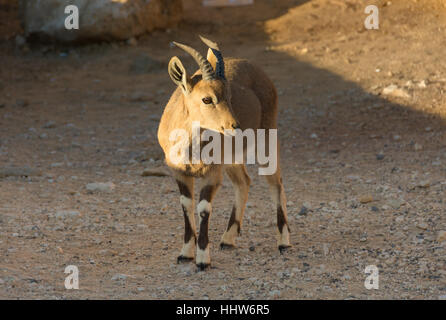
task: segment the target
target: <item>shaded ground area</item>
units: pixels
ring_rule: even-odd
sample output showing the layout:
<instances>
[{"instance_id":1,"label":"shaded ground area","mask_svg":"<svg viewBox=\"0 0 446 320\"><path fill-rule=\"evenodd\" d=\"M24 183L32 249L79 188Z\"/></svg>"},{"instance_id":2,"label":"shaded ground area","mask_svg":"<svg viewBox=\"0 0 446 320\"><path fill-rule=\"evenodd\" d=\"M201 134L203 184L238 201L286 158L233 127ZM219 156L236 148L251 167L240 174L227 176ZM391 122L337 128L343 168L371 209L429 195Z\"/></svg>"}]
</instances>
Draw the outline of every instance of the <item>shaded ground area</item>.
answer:
<instances>
[{"instance_id":1,"label":"shaded ground area","mask_svg":"<svg viewBox=\"0 0 446 320\"><path fill-rule=\"evenodd\" d=\"M30 167L42 173L28 177L0 176L0 298L51 298L64 299L93 298L276 299L320 298L345 299L437 299L446 296L446 225L444 196L446 188L446 120L444 40L446 9L442 1L375 1L380 8L381 30L370 31L363 28L364 6L363 1L280 1L282 7L276 7L276 1L265 0L244 8L203 9L187 1L186 22L177 29L142 37L135 46L124 43L106 43L73 48L48 45L29 45L18 49L11 40L0 44L0 167ZM293 248L282 256L275 247L275 211L269 201L266 183L256 175L256 167L248 168L253 181L241 236L236 251L219 251L217 246L231 212L233 197L230 182L226 179L215 201L210 230L212 269L197 273L194 264L175 264L183 237L183 221L176 184L168 177L141 177L143 169L162 166L162 156L156 140L157 125L165 104L174 87L166 72L166 63L173 54L181 56L189 71L196 68L190 58L168 44L174 39L200 47L197 32L218 40L225 55L247 58L262 66L278 87L280 108L279 131L282 147L283 178L287 195ZM79 269L80 290L64 289L65 266L76 265ZM364 286L366 265L376 265L380 271L379 290L367 290ZM86 185L94 182L111 183L106 191L88 191Z\"/></svg>"}]
</instances>

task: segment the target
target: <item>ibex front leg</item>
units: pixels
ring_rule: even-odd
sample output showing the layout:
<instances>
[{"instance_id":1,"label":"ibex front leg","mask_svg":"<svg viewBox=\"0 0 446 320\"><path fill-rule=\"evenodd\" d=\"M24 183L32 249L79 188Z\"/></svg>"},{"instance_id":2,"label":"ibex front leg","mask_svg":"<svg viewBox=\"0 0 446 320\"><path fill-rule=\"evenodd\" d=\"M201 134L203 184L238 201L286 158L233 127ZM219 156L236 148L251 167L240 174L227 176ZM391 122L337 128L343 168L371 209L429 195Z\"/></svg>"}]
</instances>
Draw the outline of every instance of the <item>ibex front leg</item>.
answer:
<instances>
[{"instance_id":1,"label":"ibex front leg","mask_svg":"<svg viewBox=\"0 0 446 320\"><path fill-rule=\"evenodd\" d=\"M210 172L203 180L203 185L200 192L200 200L197 208L199 219L199 230L196 260L197 267L201 270L205 269L210 265L209 242L208 232L209 222L212 210L211 202L217 191L221 183L222 177L221 168L217 167Z\"/></svg>"},{"instance_id":2,"label":"ibex front leg","mask_svg":"<svg viewBox=\"0 0 446 320\"><path fill-rule=\"evenodd\" d=\"M182 208L184 217L185 225L184 242L183 247L180 254L177 259L177 263L193 260L195 255L196 239L196 229L194 213L194 194L193 196L194 188L194 178L182 175L177 175L176 178L179 188L181 196L180 197L180 201Z\"/></svg>"}]
</instances>

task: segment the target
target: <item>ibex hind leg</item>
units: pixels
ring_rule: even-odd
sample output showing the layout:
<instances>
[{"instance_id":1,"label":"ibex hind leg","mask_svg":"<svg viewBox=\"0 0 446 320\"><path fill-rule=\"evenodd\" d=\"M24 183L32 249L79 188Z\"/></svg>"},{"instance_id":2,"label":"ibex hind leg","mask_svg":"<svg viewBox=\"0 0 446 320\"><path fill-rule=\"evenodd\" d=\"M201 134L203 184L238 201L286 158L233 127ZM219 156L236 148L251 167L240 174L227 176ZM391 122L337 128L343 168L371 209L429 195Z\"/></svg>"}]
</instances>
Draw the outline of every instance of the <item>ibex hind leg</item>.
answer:
<instances>
[{"instance_id":1,"label":"ibex hind leg","mask_svg":"<svg viewBox=\"0 0 446 320\"><path fill-rule=\"evenodd\" d=\"M275 205L277 212L277 241L278 247L281 253L288 248L291 247L289 239L289 232L290 232L287 215L286 198L282 181L279 164L274 174L270 175L265 175L267 181L269 186L271 197Z\"/></svg>"},{"instance_id":2,"label":"ibex hind leg","mask_svg":"<svg viewBox=\"0 0 446 320\"><path fill-rule=\"evenodd\" d=\"M226 172L233 185L235 196L235 201L226 231L224 233L220 245L221 250L235 247L235 239L240 233L244 213L248 196L250 183L250 179L247 173L245 165L233 165L226 167Z\"/></svg>"}]
</instances>

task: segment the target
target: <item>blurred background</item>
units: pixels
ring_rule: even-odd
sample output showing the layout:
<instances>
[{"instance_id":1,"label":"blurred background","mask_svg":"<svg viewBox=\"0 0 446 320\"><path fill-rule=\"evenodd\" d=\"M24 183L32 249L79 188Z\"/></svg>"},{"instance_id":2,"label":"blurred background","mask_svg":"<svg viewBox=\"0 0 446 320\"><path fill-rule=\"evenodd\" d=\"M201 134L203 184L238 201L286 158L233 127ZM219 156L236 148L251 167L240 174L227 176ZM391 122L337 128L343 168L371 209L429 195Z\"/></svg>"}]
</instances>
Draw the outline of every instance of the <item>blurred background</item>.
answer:
<instances>
[{"instance_id":1,"label":"blurred background","mask_svg":"<svg viewBox=\"0 0 446 320\"><path fill-rule=\"evenodd\" d=\"M30 1L0 0L0 298L99 298L292 299L301 298L390 299L409 298L444 299L446 294L446 225L444 196L446 185L445 17L446 0L394 0L390 1L336 0L257 0L251 1L151 0L62 0ZM218 252L213 244L213 270L196 274L193 265L174 264L182 242L183 222L176 185L167 172L155 134L163 109L175 87L167 73L167 63L174 54L180 57L190 74L198 68L189 56L171 45L171 41L186 43L205 53L207 49L199 40L198 33L218 42L224 56L245 58L261 66L274 82L279 94L279 136L281 143L282 167L294 247L288 254L280 257L275 247L275 216L267 198L267 188L254 167L248 168L253 182L238 250L231 252ZM226 179L215 201L210 243L217 244L225 227L233 199L230 182ZM81 290L66 291L63 285L65 265L79 265ZM371 291L364 288L364 266L376 264L381 272L380 289ZM80 12L80 30L65 30L64 7L76 3ZM365 6L373 4L379 8L379 31L364 28Z\"/></svg>"}]
</instances>

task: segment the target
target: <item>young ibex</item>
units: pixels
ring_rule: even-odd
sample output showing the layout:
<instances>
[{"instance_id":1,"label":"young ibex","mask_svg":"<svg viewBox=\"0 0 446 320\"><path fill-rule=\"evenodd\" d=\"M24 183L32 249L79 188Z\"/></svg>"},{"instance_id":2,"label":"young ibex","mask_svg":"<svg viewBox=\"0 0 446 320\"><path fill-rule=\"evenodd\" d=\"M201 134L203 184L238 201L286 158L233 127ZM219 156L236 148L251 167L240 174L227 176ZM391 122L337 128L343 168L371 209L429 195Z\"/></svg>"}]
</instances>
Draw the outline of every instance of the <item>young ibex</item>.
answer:
<instances>
[{"instance_id":1,"label":"young ibex","mask_svg":"<svg viewBox=\"0 0 446 320\"><path fill-rule=\"evenodd\" d=\"M212 209L211 203L222 181L223 168L232 182L235 192L235 201L227 228L221 240L221 249L235 247L235 239L240 232L250 184L250 180L244 163L230 164L179 163L171 158L171 149L175 146L170 134L175 130L182 129L192 136L192 122L199 121L201 129L215 130L222 136L230 130L238 128L244 129L277 129L277 94L274 85L261 69L251 64L246 60L231 58L223 58L217 44L207 39L200 37L209 48L206 60L196 49L174 42L174 44L192 56L199 66L199 70L190 77L177 56L173 57L168 64L168 72L172 80L178 87L173 93L163 113L158 130L158 140L165 154L167 164L172 170L173 175L177 182L181 194L180 199L184 215L185 227L184 242L178 262L196 260L196 264L201 271L210 265L208 229ZM280 251L290 246L285 194L281 176L279 162L277 158L277 171L265 177L270 187L271 195L277 209L278 245ZM197 210L199 219L199 231L197 237L194 212L194 178L203 178Z\"/></svg>"}]
</instances>

